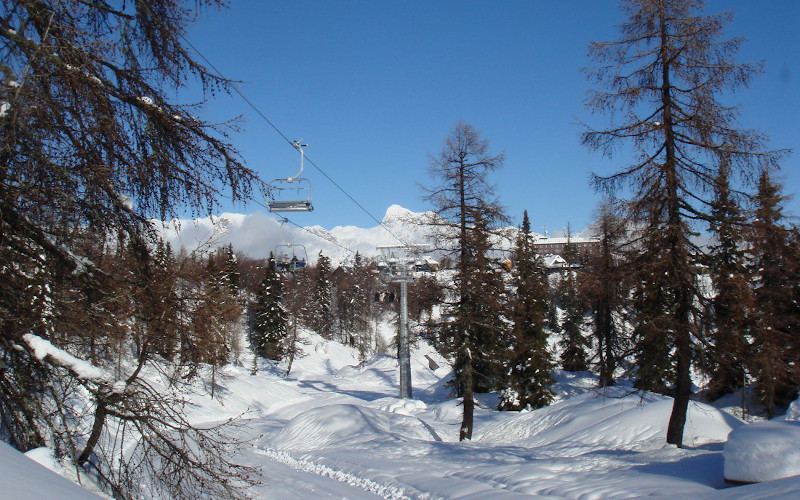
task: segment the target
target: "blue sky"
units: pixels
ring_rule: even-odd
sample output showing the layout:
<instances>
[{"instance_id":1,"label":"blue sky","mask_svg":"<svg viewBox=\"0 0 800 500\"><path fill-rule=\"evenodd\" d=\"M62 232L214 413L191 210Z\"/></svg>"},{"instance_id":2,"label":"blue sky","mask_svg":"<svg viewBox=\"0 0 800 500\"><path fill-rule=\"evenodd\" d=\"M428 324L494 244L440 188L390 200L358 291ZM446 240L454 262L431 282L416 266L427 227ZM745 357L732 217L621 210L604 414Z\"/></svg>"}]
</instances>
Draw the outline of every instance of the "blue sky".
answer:
<instances>
[{"instance_id":1,"label":"blue sky","mask_svg":"<svg viewBox=\"0 0 800 500\"><path fill-rule=\"evenodd\" d=\"M622 19L616 2L603 0L541 1L293 1L233 0L228 10L203 12L189 32L190 41L227 77L241 81L240 90L290 139L301 139L310 144L305 153L378 220L392 203L417 211L428 209L418 185L435 182L428 174L429 155L440 152L443 141L460 119L473 125L490 143L491 152L505 152L505 166L491 178L511 219L517 224L527 208L535 231L559 232L569 224L578 231L591 222L599 197L589 185L590 172L607 173L630 160L622 156L608 161L580 146L581 121L602 126L609 118L591 115L583 103L590 87L580 68L592 64L586 56L589 41L617 39L616 26ZM765 61L765 72L749 87L725 100L726 104L741 105L741 127L758 129L769 136L771 148L791 148L797 152L784 161L781 177L786 193L796 193L800 184L800 52L796 31L800 22L800 1L774 0L767 2L708 0L706 13L732 8L736 17L726 33L748 39L737 61ZM216 121L242 114L241 131L230 135L233 144L265 180L296 174L299 155L238 96L217 96L205 111L208 118ZM375 226L375 222L312 166L304 174L312 182L315 211L289 216L297 224L330 227L341 225ZM255 204L225 207L243 214L266 210ZM800 215L800 202L796 198L787 204L788 213Z\"/></svg>"}]
</instances>

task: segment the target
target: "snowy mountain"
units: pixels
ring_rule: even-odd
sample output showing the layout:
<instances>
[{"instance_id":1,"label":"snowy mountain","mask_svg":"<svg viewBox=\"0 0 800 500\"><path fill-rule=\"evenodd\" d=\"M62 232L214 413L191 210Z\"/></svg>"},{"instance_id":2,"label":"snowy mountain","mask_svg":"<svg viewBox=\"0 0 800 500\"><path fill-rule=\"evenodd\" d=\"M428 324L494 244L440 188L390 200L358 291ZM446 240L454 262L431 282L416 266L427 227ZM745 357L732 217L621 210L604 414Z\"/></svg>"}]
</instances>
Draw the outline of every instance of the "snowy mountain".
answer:
<instances>
[{"instance_id":1,"label":"snowy mountain","mask_svg":"<svg viewBox=\"0 0 800 500\"><path fill-rule=\"evenodd\" d=\"M184 248L190 251L203 247L214 248L232 243L235 249L255 258L266 257L270 251L275 252L290 246L307 254L311 262L315 261L320 250L336 263L347 262L357 251L368 258L380 255L376 247L406 244L422 244L430 242L423 221L429 214L413 212L397 205L392 205L387 210L380 224L370 228L362 228L354 226L337 226L331 229L315 226L298 227L289 223L281 224L278 218L261 213L247 215L226 213L217 217L177 220L162 228L163 237L176 249Z\"/></svg>"},{"instance_id":2,"label":"snowy mountain","mask_svg":"<svg viewBox=\"0 0 800 500\"><path fill-rule=\"evenodd\" d=\"M357 252L368 258L379 257L378 247L408 245L431 244L432 229L425 222L436 216L431 212L414 212L398 205L390 205L386 211L379 225L368 228L353 226L337 226L331 229L315 226L298 227L288 223L282 224L277 217L262 213L244 214L226 213L213 217L177 220L161 228L162 236L176 249L184 248L189 251L214 248L232 243L235 250L254 258L265 258L271 252L280 253L288 248L307 254L309 262L315 262L320 250L335 263L347 263ZM516 228L510 227L502 231L504 236L495 238L493 244L498 258L508 253L513 247Z\"/></svg>"}]
</instances>

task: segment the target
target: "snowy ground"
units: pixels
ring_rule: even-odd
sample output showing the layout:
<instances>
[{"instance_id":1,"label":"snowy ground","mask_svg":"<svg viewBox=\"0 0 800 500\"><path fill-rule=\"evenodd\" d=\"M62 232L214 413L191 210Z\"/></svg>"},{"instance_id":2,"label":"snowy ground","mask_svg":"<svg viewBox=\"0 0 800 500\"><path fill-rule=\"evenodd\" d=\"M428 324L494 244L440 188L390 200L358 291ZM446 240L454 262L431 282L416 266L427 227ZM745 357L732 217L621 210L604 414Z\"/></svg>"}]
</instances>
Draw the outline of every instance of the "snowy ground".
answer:
<instances>
[{"instance_id":1,"label":"snowy ground","mask_svg":"<svg viewBox=\"0 0 800 500\"><path fill-rule=\"evenodd\" d=\"M708 405L691 404L686 431L686 449L665 447L664 438L672 401L662 396L631 393L620 387L602 393L591 389L595 381L582 375L558 374L559 403L529 413L495 412L489 406L477 409L474 441L465 444L457 441L462 410L445 385L450 373L446 362L431 348L423 345L414 350L412 365L414 400L397 399L397 363L393 358L382 356L360 365L353 349L312 336L307 356L295 361L290 378L282 378L278 370L265 363L258 375L252 376L248 367L226 367L217 400L198 396L191 418L197 423L214 422L244 413L252 447L242 459L261 468L264 482L252 492L253 497L268 499L336 499L408 498L412 499L615 498L800 498L800 477L738 487L727 485L723 478L723 446L730 431L743 425L741 421ZM44 482L21 473L8 477L6 465L0 473L0 489L14 482ZM71 498L61 484L51 487L63 498ZM14 451L2 449L0 460ZM440 365L433 370L428 357Z\"/></svg>"},{"instance_id":2,"label":"snowy ground","mask_svg":"<svg viewBox=\"0 0 800 500\"><path fill-rule=\"evenodd\" d=\"M250 409L254 447L247 461L261 466L265 483L254 493L257 498L296 499L350 498L457 498L466 499L547 497L552 498L632 498L641 496L684 498L751 498L800 496L800 478L733 488L724 482L722 448L730 431L743 424L737 419L710 406L692 403L686 430L687 449L665 447L664 438L672 401L662 396L634 394L618 387L601 394L591 389L595 381L575 374L559 374L557 387L563 400L550 407L527 413L495 412L489 406L476 411L475 439L469 444L456 441L462 413L458 401L451 398L445 383L451 373L445 361L431 348L422 345L414 352L412 364L414 400L397 399L397 362L391 357L379 357L359 366L355 351L316 336L307 356L295 362L291 376L284 380L266 365L260 374L252 377L246 368L229 368L224 401L203 401L195 418L215 420ZM432 371L427 356L440 366Z\"/></svg>"}]
</instances>

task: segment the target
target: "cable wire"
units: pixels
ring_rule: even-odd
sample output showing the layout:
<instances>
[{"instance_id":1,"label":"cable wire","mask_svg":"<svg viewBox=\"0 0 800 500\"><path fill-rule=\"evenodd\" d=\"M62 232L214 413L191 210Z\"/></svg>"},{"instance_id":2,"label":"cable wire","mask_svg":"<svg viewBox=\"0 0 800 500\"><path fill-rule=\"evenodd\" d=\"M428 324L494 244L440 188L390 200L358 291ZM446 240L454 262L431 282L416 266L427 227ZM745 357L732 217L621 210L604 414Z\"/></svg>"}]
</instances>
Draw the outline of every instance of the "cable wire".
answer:
<instances>
[{"instance_id":1,"label":"cable wire","mask_svg":"<svg viewBox=\"0 0 800 500\"><path fill-rule=\"evenodd\" d=\"M357 252L336 242L328 240L323 238L317 234L311 231L306 227L300 225L295 222L284 216L279 217L283 220L280 222L287 222L292 225L307 232L308 233L317 238L340 248L351 254L355 255ZM255 204L256 203L261 206L268 209L268 207L259 201L255 200Z\"/></svg>"},{"instance_id":2,"label":"cable wire","mask_svg":"<svg viewBox=\"0 0 800 500\"><path fill-rule=\"evenodd\" d=\"M238 85L233 80L227 79L217 67L183 35L180 36L186 44L216 73L219 78L228 82L237 95L252 109L279 135L291 146L294 148L294 142L291 140L240 90ZM387 232L404 246L410 246L410 244L398 236L379 220L330 176L309 157L305 156L306 161L310 164L368 216ZM293 222L289 220L292 224L297 225Z\"/></svg>"}]
</instances>

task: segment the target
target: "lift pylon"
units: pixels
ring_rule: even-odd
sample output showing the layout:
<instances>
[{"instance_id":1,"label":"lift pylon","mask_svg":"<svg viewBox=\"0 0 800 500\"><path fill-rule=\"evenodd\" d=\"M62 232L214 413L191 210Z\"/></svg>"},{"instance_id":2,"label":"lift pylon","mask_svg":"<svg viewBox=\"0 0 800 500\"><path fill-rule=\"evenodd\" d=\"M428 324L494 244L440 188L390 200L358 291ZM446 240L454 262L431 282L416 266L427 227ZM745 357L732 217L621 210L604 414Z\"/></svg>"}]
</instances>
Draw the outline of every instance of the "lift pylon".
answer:
<instances>
[{"instance_id":1,"label":"lift pylon","mask_svg":"<svg viewBox=\"0 0 800 500\"><path fill-rule=\"evenodd\" d=\"M383 259L378 263L378 268L387 277L388 281L400 284L400 329L398 337L399 354L398 358L399 366L399 374L400 398L408 399L412 398L412 390L408 325L407 292L407 283L415 281L414 273L421 254L427 250L428 246L418 245L396 246L378 247Z\"/></svg>"}]
</instances>

